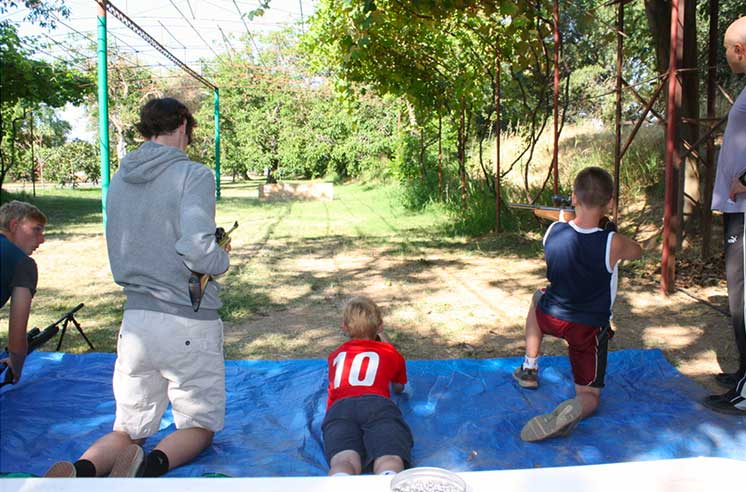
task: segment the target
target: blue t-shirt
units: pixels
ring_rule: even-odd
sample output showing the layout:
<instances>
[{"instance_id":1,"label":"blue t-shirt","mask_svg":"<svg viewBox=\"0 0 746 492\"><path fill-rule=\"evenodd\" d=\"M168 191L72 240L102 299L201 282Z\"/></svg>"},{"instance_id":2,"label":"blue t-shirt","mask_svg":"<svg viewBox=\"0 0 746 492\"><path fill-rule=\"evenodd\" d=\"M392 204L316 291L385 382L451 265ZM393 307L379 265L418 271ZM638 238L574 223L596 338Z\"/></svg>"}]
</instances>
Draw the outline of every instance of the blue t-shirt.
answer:
<instances>
[{"instance_id":1,"label":"blue t-shirt","mask_svg":"<svg viewBox=\"0 0 746 492\"><path fill-rule=\"evenodd\" d=\"M8 239L4 235L0 234L0 307L3 307L10 297L14 287L24 287L29 289L32 295L35 295L38 277L38 272L35 261Z\"/></svg>"},{"instance_id":2,"label":"blue t-shirt","mask_svg":"<svg viewBox=\"0 0 746 492\"><path fill-rule=\"evenodd\" d=\"M544 238L544 250L547 267L547 278L550 283L540 301L539 306L544 313L559 319L594 326L607 326L611 317L611 312L617 289L617 265L610 265L609 260L611 242L614 232L598 228L584 229L578 227L572 222L554 222L548 229Z\"/></svg>"}]
</instances>

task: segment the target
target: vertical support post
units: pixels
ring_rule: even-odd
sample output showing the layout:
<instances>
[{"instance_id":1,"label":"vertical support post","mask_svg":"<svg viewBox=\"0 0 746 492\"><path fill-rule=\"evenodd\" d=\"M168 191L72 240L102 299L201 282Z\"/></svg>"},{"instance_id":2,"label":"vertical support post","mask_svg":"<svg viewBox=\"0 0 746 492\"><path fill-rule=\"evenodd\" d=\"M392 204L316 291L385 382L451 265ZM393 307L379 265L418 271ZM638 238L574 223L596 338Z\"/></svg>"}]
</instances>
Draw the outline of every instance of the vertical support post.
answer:
<instances>
[{"instance_id":1,"label":"vertical support post","mask_svg":"<svg viewBox=\"0 0 746 492\"><path fill-rule=\"evenodd\" d=\"M221 181L220 158L220 122L219 99L219 88L214 88L214 122L215 131L214 129L215 161L216 196L216 200L220 200L221 194Z\"/></svg>"},{"instance_id":2,"label":"vertical support post","mask_svg":"<svg viewBox=\"0 0 746 492\"><path fill-rule=\"evenodd\" d=\"M36 165L34 151L34 115L33 108L30 112L30 128L31 166L32 191L34 198L36 195L35 185L36 183Z\"/></svg>"},{"instance_id":3,"label":"vertical support post","mask_svg":"<svg viewBox=\"0 0 746 492\"><path fill-rule=\"evenodd\" d=\"M501 74L500 61L501 56L499 41L496 43L495 74L495 90L496 126L495 131L496 139L495 162L495 183L496 205L496 233L501 233L501 184L500 154L501 134L501 87L500 78Z\"/></svg>"},{"instance_id":4,"label":"vertical support post","mask_svg":"<svg viewBox=\"0 0 746 492\"><path fill-rule=\"evenodd\" d=\"M559 0L554 0L553 5L553 35L554 47L553 60L554 70L553 93L554 126L553 131L553 155L552 162L554 182L553 191L555 196L559 193L558 156L559 124L559 53L561 40L559 30Z\"/></svg>"},{"instance_id":5,"label":"vertical support post","mask_svg":"<svg viewBox=\"0 0 746 492\"><path fill-rule=\"evenodd\" d=\"M715 120L717 84L716 80L718 44L718 20L719 0L709 0L709 9L708 63L707 80L707 118L713 125ZM714 138L711 134L707 139L706 165L704 172L702 215L702 246L701 255L704 260L708 259L711 254L712 214L710 207L711 203L715 169L715 162L714 157L715 151Z\"/></svg>"},{"instance_id":6,"label":"vertical support post","mask_svg":"<svg viewBox=\"0 0 746 492\"><path fill-rule=\"evenodd\" d=\"M443 189L442 162L442 156L443 158L442 149L442 116L440 113L438 116L438 195L439 199L442 199Z\"/></svg>"},{"instance_id":7,"label":"vertical support post","mask_svg":"<svg viewBox=\"0 0 746 492\"><path fill-rule=\"evenodd\" d=\"M677 141L679 136L677 130L677 108L681 103L681 86L677 74L677 64L681 48L679 13L679 0L671 0L670 39L670 47L668 73L668 85L666 118L667 122L666 135L664 220L661 269L661 290L667 295L673 292L675 285L675 263L678 233L681 223L677 201L679 182L678 174L681 170L681 159L678 149Z\"/></svg>"},{"instance_id":8,"label":"vertical support post","mask_svg":"<svg viewBox=\"0 0 746 492\"><path fill-rule=\"evenodd\" d=\"M106 205L110 180L109 157L109 136L108 113L108 89L107 66L107 27L106 10L102 3L97 3L97 14L98 34L97 41L98 69L98 93L99 115L99 137L100 159L101 188L102 192L102 213L104 230L105 232L107 221L107 212Z\"/></svg>"},{"instance_id":9,"label":"vertical support post","mask_svg":"<svg viewBox=\"0 0 746 492\"><path fill-rule=\"evenodd\" d=\"M614 175L613 222L618 223L619 205L620 177L621 155L622 123L622 87L623 47L624 25L624 2L619 2L617 8L617 47L616 70L616 100L615 123Z\"/></svg>"}]
</instances>

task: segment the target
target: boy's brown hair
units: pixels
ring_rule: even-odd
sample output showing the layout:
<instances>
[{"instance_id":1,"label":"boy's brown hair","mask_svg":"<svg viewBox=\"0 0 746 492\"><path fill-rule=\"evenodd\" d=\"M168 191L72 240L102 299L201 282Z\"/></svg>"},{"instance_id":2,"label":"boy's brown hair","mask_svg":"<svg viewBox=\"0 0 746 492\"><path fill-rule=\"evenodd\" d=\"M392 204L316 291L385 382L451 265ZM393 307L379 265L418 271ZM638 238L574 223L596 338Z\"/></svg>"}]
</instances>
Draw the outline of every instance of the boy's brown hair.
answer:
<instances>
[{"instance_id":1,"label":"boy's brown hair","mask_svg":"<svg viewBox=\"0 0 746 492\"><path fill-rule=\"evenodd\" d=\"M197 125L195 118L184 104L173 98L157 98L151 99L140 108L140 121L134 125L144 138L149 139L166 134L170 134L186 121L186 127L187 143L191 143L193 136L193 130Z\"/></svg>"},{"instance_id":2,"label":"boy's brown hair","mask_svg":"<svg viewBox=\"0 0 746 492\"><path fill-rule=\"evenodd\" d=\"M379 329L382 324L382 318L380 309L370 298L363 296L357 296L350 299L347 303L344 309L343 322L350 337L356 339L375 339Z\"/></svg>"},{"instance_id":3,"label":"boy's brown hair","mask_svg":"<svg viewBox=\"0 0 746 492\"><path fill-rule=\"evenodd\" d=\"M0 208L0 230L9 231L11 221L16 220L20 221L24 219L34 219L42 225L46 225L48 220L45 214L37 207L29 203L17 200L13 200L4 204Z\"/></svg>"},{"instance_id":4,"label":"boy's brown hair","mask_svg":"<svg viewBox=\"0 0 746 492\"><path fill-rule=\"evenodd\" d=\"M588 167L579 172L574 181L573 188L577 202L586 207L601 207L607 205L613 196L614 190L614 186L613 179L607 171L599 167Z\"/></svg>"}]
</instances>

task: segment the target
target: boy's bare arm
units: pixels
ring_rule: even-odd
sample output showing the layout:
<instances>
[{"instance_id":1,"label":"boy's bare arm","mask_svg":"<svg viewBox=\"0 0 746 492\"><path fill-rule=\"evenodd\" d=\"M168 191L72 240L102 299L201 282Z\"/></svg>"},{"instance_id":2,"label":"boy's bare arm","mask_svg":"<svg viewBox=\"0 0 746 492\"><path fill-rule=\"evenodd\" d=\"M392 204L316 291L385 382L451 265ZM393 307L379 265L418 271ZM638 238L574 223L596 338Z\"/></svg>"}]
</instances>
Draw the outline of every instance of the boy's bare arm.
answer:
<instances>
[{"instance_id":1,"label":"boy's bare arm","mask_svg":"<svg viewBox=\"0 0 746 492\"><path fill-rule=\"evenodd\" d=\"M393 392L397 394L401 394L404 390L406 385L398 383L393 383L392 381L392 388Z\"/></svg>"},{"instance_id":2,"label":"boy's bare arm","mask_svg":"<svg viewBox=\"0 0 746 492\"><path fill-rule=\"evenodd\" d=\"M613 235L610 254L610 262L612 266L621 260L631 260L640 258L642 253L642 249L639 243L638 243L633 239L619 233Z\"/></svg>"}]
</instances>

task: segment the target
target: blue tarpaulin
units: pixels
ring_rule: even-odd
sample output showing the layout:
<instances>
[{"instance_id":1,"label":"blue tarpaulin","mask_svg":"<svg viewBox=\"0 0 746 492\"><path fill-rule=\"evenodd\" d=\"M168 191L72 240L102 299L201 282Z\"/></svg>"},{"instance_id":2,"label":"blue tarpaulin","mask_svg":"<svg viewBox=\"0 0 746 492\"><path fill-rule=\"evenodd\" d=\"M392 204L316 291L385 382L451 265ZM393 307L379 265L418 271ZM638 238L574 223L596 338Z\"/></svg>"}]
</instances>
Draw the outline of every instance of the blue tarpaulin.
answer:
<instances>
[{"instance_id":1,"label":"blue tarpaulin","mask_svg":"<svg viewBox=\"0 0 746 492\"><path fill-rule=\"evenodd\" d=\"M703 456L746 459L746 417L715 414L696 402L708 392L675 370L658 350L624 350L610 353L607 379L598 413L582 421L570 437L525 444L518 438L522 426L534 415L551 411L558 403L573 396L574 387L567 357L542 357L539 390L520 389L510 375L521 359L408 360L409 383L404 395L394 396L414 434L413 462L417 466L436 466L458 471L474 471L579 465ZM226 360L227 411L225 429L216 435L214 444L190 464L169 472L168 476L179 477L218 473L236 477L267 476L323 476L329 471L323 455L320 427L326 406L326 362L322 360L292 360L276 361ZM79 355L35 352L29 356L20 385L0 389L0 472L19 472L40 475L56 460L75 460L96 439L112 429L114 404L111 382L115 353L92 353ZM146 441L146 452L174 428L169 410L162 420L160 432Z\"/></svg>"}]
</instances>

